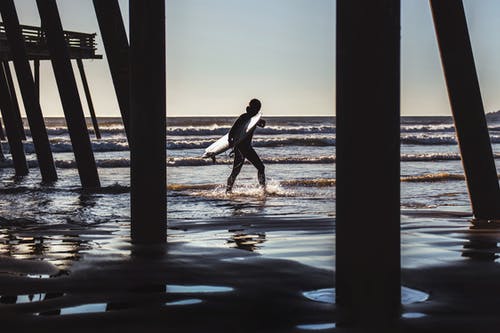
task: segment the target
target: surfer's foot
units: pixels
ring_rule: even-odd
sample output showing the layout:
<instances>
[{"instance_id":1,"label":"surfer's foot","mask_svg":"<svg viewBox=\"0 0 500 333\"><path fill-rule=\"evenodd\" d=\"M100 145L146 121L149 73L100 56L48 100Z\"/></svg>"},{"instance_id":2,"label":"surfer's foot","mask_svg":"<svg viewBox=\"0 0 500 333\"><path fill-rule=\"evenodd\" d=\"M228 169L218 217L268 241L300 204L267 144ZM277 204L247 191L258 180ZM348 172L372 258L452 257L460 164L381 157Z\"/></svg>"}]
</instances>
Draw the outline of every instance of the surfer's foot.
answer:
<instances>
[{"instance_id":1,"label":"surfer's foot","mask_svg":"<svg viewBox=\"0 0 500 333\"><path fill-rule=\"evenodd\" d=\"M264 172L263 171L259 171L258 174L258 180L261 187L265 189L266 185L266 181Z\"/></svg>"},{"instance_id":2,"label":"surfer's foot","mask_svg":"<svg viewBox=\"0 0 500 333\"><path fill-rule=\"evenodd\" d=\"M228 178L227 183L226 190L226 194L228 194L232 192L232 190L236 177L232 175Z\"/></svg>"}]
</instances>

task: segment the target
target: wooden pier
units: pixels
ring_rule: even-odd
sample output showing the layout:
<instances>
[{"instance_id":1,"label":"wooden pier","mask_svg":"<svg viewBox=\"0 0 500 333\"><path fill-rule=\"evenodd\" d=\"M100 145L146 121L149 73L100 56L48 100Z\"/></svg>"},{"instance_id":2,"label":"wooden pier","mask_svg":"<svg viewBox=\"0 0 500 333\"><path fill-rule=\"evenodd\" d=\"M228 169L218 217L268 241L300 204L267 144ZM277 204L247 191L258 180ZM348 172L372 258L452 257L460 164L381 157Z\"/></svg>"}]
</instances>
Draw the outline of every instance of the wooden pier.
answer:
<instances>
[{"instance_id":1,"label":"wooden pier","mask_svg":"<svg viewBox=\"0 0 500 333\"><path fill-rule=\"evenodd\" d=\"M70 59L102 59L102 55L96 54L96 43L95 41L96 33L86 33L70 31L64 31L64 36L67 43ZM51 60L50 50L48 49L46 32L40 27L25 25L20 25L26 48L27 54L29 60ZM4 23L0 23L0 58L3 62L12 60L11 48L8 41Z\"/></svg>"},{"instance_id":2,"label":"wooden pier","mask_svg":"<svg viewBox=\"0 0 500 333\"><path fill-rule=\"evenodd\" d=\"M110 70L131 154L131 220L132 242L141 244L164 243L166 238L166 153L165 140L166 132L165 1L130 1L130 44L117 0L93 1L96 16L102 36ZM86 189L100 188L100 181L71 61L76 60L96 137L101 138L82 59L103 59L96 51L95 33L86 33L63 30L56 0L35 0L43 28L19 24L14 0L1 0L0 13L4 22L0 24L0 105L5 132L0 124L0 139L8 140L16 174L19 178L29 173L23 148L24 130L9 63L13 62L43 181L49 183L58 179L39 100L40 78L40 61L51 60L82 186ZM33 73L29 61L33 62Z\"/></svg>"},{"instance_id":3,"label":"wooden pier","mask_svg":"<svg viewBox=\"0 0 500 333\"><path fill-rule=\"evenodd\" d=\"M73 58L77 62L96 137L100 139L100 132L83 65L83 59L102 59L102 55L96 53L95 33L85 33L63 30L60 44L51 28L60 20L55 3L51 3L52 7L44 13L48 16L41 19L45 21L46 30L36 26L20 25L13 0L7 0L0 3L0 10L4 22L0 24L0 60L2 64L2 85L3 107L2 114L6 128L7 138L12 149L12 155L17 176L25 176L29 170L24 164L25 159L23 147L18 141L26 139L18 101L9 64L13 62L29 125L43 182L51 182L57 180L57 174L39 101L40 79L40 61L47 60L52 61L70 135L82 185L86 188L99 187L99 182L88 132L84 119L83 111L77 89L74 75L71 66L67 66ZM43 8L49 4L43 1L38 5ZM34 74L31 70L29 61L33 61ZM74 85L67 84L74 81Z\"/></svg>"}]
</instances>

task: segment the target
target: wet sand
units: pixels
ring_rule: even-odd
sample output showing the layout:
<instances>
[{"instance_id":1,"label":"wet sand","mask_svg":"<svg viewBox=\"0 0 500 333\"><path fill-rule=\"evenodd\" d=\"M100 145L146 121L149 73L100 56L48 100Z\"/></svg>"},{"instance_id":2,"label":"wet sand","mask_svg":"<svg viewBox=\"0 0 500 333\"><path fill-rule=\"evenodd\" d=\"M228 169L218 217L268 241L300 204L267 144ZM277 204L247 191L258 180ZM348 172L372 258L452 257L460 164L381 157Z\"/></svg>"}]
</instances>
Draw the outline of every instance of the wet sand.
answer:
<instances>
[{"instance_id":1,"label":"wet sand","mask_svg":"<svg viewBox=\"0 0 500 333\"><path fill-rule=\"evenodd\" d=\"M425 225L418 228L409 227L405 229L405 223L403 219L403 244L407 243L408 253L424 244L427 251L422 251L419 261L414 253L406 257L406 268L405 264L405 251L403 247L403 261L402 280L405 285L431 294L427 301L406 306L404 311L422 314L421 318L403 319L400 323L400 332L498 332L500 325L499 311L500 307L500 275L499 256L500 250L497 245L500 240L500 223L474 225L470 213L457 211L430 211L408 212L406 221L426 221ZM415 231L419 235L407 235ZM415 238L419 238L420 242L415 242Z\"/></svg>"},{"instance_id":2,"label":"wet sand","mask_svg":"<svg viewBox=\"0 0 500 333\"><path fill-rule=\"evenodd\" d=\"M82 331L165 332L354 332L352 328L332 327L336 320L336 306L331 301L323 302L306 298L304 292L334 288L334 222L333 218L246 217L170 222L169 244L163 248L132 248L123 234L122 240L89 250L72 259L70 265L61 266L57 260L41 261L28 256L4 255L0 258L0 316L2 327L21 331ZM497 332L500 324L500 270L497 244L500 238L500 230L492 225L472 226L470 213L465 210L403 210L402 225L402 286L427 293L426 300L403 305L401 318L391 332ZM77 232L76 227L62 226L58 228L44 228L47 234L65 233L77 237L103 238L114 233L106 228L87 228ZM17 232L26 236L31 232L26 226L17 227ZM301 240L310 239L317 243L317 248ZM44 253L48 257L57 258L56 253ZM62 257L70 251L64 250L57 254ZM240 235L240 245L234 239L234 235Z\"/></svg>"},{"instance_id":3,"label":"wet sand","mask_svg":"<svg viewBox=\"0 0 500 333\"><path fill-rule=\"evenodd\" d=\"M185 239L173 240L163 248L137 248L123 242L113 251L103 250L84 254L64 271L49 262L3 257L0 261L0 316L2 328L8 327L22 332L34 329L41 331L67 330L76 331L107 331L116 329L125 332L241 332L288 332L301 331L297 326L333 322L335 304L312 301L304 296L304 292L333 287L335 275L331 269L318 268L291 260L276 259L237 247L211 246L201 247L189 245ZM256 233L270 232L282 223L281 231L302 226L301 233L317 233L321 230L329 229L328 235L333 236L333 219L311 219L261 218L253 220L233 218L216 221L198 221L189 223L173 222L169 231L174 239L179 237L179 232L188 234L201 227L206 232L224 232L235 229ZM269 229L262 226L267 221ZM60 229L68 234L68 228Z\"/></svg>"}]
</instances>

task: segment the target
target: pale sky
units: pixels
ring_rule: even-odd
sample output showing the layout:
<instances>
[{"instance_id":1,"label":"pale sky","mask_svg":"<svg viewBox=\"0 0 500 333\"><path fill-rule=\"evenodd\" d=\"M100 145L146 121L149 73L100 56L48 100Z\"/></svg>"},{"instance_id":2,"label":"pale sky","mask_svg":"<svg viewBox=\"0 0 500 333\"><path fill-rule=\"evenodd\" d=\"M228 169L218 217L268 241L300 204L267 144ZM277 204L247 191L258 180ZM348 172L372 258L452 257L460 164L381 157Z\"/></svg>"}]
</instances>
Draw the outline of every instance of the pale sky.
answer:
<instances>
[{"instance_id":1,"label":"pale sky","mask_svg":"<svg viewBox=\"0 0 500 333\"><path fill-rule=\"evenodd\" d=\"M172 116L215 116L220 115L235 116L242 112L249 99L256 97L262 100L264 114L272 116L287 115L335 115L335 0L167 0L167 115ZM402 0L402 66L401 107L402 115L450 115L450 111L428 0ZM464 0L486 111L497 111L500 106L500 0ZM86 32L97 32L98 52L104 56L103 60L84 61L97 116L118 116L119 112L91 0L57 0L64 29ZM41 64L41 103L44 116L63 116L62 110L50 62L46 61ZM35 0L15 0L21 24L39 25L40 21ZM124 20L128 25L128 0L119 0ZM82 89L80 93L85 112L87 108ZM75 71L77 82L80 82L79 73Z\"/></svg>"}]
</instances>

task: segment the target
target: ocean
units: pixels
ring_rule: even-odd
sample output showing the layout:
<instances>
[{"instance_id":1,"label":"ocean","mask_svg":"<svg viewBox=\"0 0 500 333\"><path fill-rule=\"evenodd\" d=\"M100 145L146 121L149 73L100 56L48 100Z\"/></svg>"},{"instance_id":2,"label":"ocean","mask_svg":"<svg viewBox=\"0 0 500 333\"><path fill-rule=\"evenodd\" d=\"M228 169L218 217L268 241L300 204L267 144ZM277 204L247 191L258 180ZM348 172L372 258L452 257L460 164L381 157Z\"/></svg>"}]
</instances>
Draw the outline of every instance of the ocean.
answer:
<instances>
[{"instance_id":1,"label":"ocean","mask_svg":"<svg viewBox=\"0 0 500 333\"><path fill-rule=\"evenodd\" d=\"M227 153L218 158L216 165L209 159L200 159L205 148L228 131L235 118L169 118L167 143L168 167L168 188L169 218L181 219L205 218L236 215L335 216L335 150L336 134L334 117L267 117L267 127L256 129L252 144L266 166L268 184L266 194L258 188L255 168L247 162L236 182L235 194L225 195L225 184L232 167L232 160ZM401 130L401 178L402 182L401 209L466 207L469 203L453 123L451 117L402 117ZM500 158L500 122L491 117L489 126L495 158ZM377 138L366 137L366 149L384 149L377 145ZM377 177L371 171L370 165L378 162L366 160L366 172L358 177Z\"/></svg>"},{"instance_id":2,"label":"ocean","mask_svg":"<svg viewBox=\"0 0 500 333\"><path fill-rule=\"evenodd\" d=\"M323 226L303 239L297 231L293 236L295 241L302 238L301 248L306 249L314 243L324 245L319 254L294 257L289 250L290 232L277 230L267 233L255 233L233 232L199 228L199 224L210 225L210 219L238 218L240 222L257 221L256 217L295 219L335 219L335 144L336 134L334 117L265 117L268 126L256 129L252 144L266 166L267 188L265 192L258 186L256 169L248 162L244 165L231 194L225 194L225 185L232 168L232 159L227 152L219 156L215 164L209 159L201 159L204 149L228 131L235 119L230 117L169 117L167 124L167 213L169 242L187 242L197 246L249 249L260 254L283 258L293 257L298 261L320 267L333 269L334 255L334 229ZM48 260L62 267L70 266L72 261L87 253L103 251L124 253L120 246L128 242L129 224L129 151L120 118L99 118L103 139L96 139L90 126L90 136L103 188L93 193L81 190L70 141L63 118L47 118L46 122L59 177L54 184L42 185L28 127L25 123L26 136L25 149L30 167L30 175L19 179L13 176L7 141L1 144L7 159L0 167L0 254ZM451 117L403 117L401 125L401 208L403 213L419 210L470 212L468 195ZM492 114L488 119L493 149L497 162L500 157L500 118ZM49 235L23 237L27 230L49 229L79 231L70 236L53 231ZM366 160L366 171L358 177L376 177L369 166L377 161ZM366 137L366 149L379 149L376 138ZM71 254L62 255L58 252L72 247ZM294 231L300 230L301 226L293 226ZM190 225L194 231L186 233Z\"/></svg>"}]
</instances>

